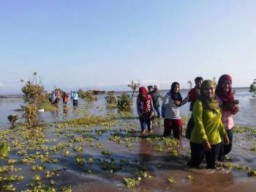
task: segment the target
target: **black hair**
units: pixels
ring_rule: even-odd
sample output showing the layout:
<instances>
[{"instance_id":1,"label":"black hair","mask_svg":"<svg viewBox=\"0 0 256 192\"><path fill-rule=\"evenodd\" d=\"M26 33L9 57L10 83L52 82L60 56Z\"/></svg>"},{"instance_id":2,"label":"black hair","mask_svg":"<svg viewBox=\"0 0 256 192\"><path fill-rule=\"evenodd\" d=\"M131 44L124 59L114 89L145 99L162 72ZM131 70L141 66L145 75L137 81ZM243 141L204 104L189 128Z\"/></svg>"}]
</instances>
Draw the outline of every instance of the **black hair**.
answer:
<instances>
[{"instance_id":1,"label":"black hair","mask_svg":"<svg viewBox=\"0 0 256 192\"><path fill-rule=\"evenodd\" d=\"M193 80L196 81L203 81L203 78L201 77L197 77Z\"/></svg>"}]
</instances>

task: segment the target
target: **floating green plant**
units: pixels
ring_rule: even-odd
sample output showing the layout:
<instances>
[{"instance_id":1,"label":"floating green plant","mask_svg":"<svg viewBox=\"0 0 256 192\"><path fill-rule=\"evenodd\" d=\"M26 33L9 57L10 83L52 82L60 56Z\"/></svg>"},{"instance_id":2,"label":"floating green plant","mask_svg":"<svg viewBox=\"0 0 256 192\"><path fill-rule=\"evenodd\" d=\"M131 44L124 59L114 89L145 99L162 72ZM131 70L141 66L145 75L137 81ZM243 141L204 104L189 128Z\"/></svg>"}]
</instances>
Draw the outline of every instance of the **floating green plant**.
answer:
<instances>
[{"instance_id":1,"label":"floating green plant","mask_svg":"<svg viewBox=\"0 0 256 192\"><path fill-rule=\"evenodd\" d=\"M104 150L100 153L102 153L102 155L107 156L111 156L112 154L112 152L108 150Z\"/></svg>"},{"instance_id":2,"label":"floating green plant","mask_svg":"<svg viewBox=\"0 0 256 192\"><path fill-rule=\"evenodd\" d=\"M250 167L247 173L249 177L254 176L256 176L256 170L255 170L251 168Z\"/></svg>"},{"instance_id":3,"label":"floating green plant","mask_svg":"<svg viewBox=\"0 0 256 192\"><path fill-rule=\"evenodd\" d=\"M75 163L79 165L85 165L86 164L86 160L83 158L79 156L76 156L75 159Z\"/></svg>"},{"instance_id":4,"label":"floating green plant","mask_svg":"<svg viewBox=\"0 0 256 192\"><path fill-rule=\"evenodd\" d=\"M85 117L69 120L64 122L65 124L70 125L104 125L104 123L108 123L112 122L112 124L114 120L110 117L104 116L85 116ZM61 124L58 125L61 126Z\"/></svg>"},{"instance_id":5,"label":"floating green plant","mask_svg":"<svg viewBox=\"0 0 256 192\"><path fill-rule=\"evenodd\" d=\"M61 187L60 191L63 192L72 192L72 190L71 186L63 186L65 187Z\"/></svg>"},{"instance_id":6,"label":"floating green plant","mask_svg":"<svg viewBox=\"0 0 256 192\"><path fill-rule=\"evenodd\" d=\"M175 182L175 181L174 177L169 177L168 180L170 184L176 183Z\"/></svg>"},{"instance_id":7,"label":"floating green plant","mask_svg":"<svg viewBox=\"0 0 256 192\"><path fill-rule=\"evenodd\" d=\"M187 179L191 181L193 178L193 176L189 175L188 174Z\"/></svg>"},{"instance_id":8,"label":"floating green plant","mask_svg":"<svg viewBox=\"0 0 256 192\"><path fill-rule=\"evenodd\" d=\"M3 159L8 158L10 150L10 148L8 144L9 143L4 142L0 144L0 158L5 158Z\"/></svg>"},{"instance_id":9,"label":"floating green plant","mask_svg":"<svg viewBox=\"0 0 256 192\"><path fill-rule=\"evenodd\" d=\"M32 167L32 171L41 171L45 169L45 166L39 165L35 165L33 166Z\"/></svg>"},{"instance_id":10,"label":"floating green plant","mask_svg":"<svg viewBox=\"0 0 256 192\"><path fill-rule=\"evenodd\" d=\"M139 185L140 185L141 181L141 180L140 176L139 178L131 178L125 177L124 176L123 181L126 187L131 188L133 188Z\"/></svg>"}]
</instances>

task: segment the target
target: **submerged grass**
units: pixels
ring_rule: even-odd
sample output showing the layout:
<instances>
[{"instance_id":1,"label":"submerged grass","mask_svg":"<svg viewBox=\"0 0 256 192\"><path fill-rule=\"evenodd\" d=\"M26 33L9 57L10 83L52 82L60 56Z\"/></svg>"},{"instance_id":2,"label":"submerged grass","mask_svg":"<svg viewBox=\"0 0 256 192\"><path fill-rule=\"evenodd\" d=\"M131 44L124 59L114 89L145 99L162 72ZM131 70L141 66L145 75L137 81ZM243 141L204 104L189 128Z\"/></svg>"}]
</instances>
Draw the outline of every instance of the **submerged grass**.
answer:
<instances>
[{"instance_id":1,"label":"submerged grass","mask_svg":"<svg viewBox=\"0 0 256 192\"><path fill-rule=\"evenodd\" d=\"M256 134L256 128L254 128L246 126L236 126L233 128L233 132L236 133L249 133Z\"/></svg>"},{"instance_id":2,"label":"submerged grass","mask_svg":"<svg viewBox=\"0 0 256 192\"><path fill-rule=\"evenodd\" d=\"M105 125L112 126L114 123L115 122L113 118L108 116L85 116L85 117L69 120L66 121L61 124L74 125L78 125L80 126L85 125L92 126L99 125L103 125L103 126Z\"/></svg>"}]
</instances>

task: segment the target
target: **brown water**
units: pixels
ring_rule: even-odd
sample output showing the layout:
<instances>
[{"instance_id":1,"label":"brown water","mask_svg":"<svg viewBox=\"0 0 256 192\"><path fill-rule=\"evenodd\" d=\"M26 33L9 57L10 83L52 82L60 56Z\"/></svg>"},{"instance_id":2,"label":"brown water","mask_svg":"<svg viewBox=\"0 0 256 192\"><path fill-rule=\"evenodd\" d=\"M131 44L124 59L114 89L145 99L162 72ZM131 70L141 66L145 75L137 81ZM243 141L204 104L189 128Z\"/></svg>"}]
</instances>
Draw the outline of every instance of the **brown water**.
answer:
<instances>
[{"instance_id":1,"label":"brown water","mask_svg":"<svg viewBox=\"0 0 256 192\"><path fill-rule=\"evenodd\" d=\"M11 159L21 159L31 157L32 154L44 155L48 152L49 162L42 162L39 157L35 158L35 162L26 164L22 163L15 164L15 167L22 168L17 174L25 176L24 180L15 184L17 191L25 190L35 174L41 175L43 184L50 185L50 180L45 177L46 170L56 171L56 174L51 178L55 183L53 186L60 189L61 186L71 186L74 191L178 191L242 191L254 191L254 187L256 183L256 177L248 177L246 171L232 170L220 168L216 170L196 169L191 169L186 166L189 156L189 143L185 138L180 141L172 139L167 139L167 145L162 137L162 122L155 123L154 130L152 134L142 137L137 128L139 124L137 119L121 119L115 121L116 125L106 126L101 126L88 128L82 127L63 127L54 125L45 129L44 133L40 136L32 130L28 134L31 136L38 137L36 150L32 145L27 151L27 154L19 156L17 152L22 150L26 147L16 147L11 153ZM255 136L250 135L251 141L247 142L245 138L250 137L244 133L235 135L234 148L230 156L233 164L245 165L255 168L256 152L250 152L250 147L254 145ZM135 178L141 177L141 183L134 188L130 189L123 184L124 177ZM56 151L40 148L40 146L60 146L61 142L64 145ZM41 171L32 171L33 165L42 165L46 168ZM86 161L82 164L78 164L75 160L76 156ZM78 152L73 150L77 146L82 146L83 152ZM63 155L64 150L71 152L67 156ZM174 182L170 183L167 179L173 177ZM14 137L17 133L12 133L10 138ZM50 162L54 159L58 159L56 163ZM25 139L19 141L25 144Z\"/></svg>"}]
</instances>

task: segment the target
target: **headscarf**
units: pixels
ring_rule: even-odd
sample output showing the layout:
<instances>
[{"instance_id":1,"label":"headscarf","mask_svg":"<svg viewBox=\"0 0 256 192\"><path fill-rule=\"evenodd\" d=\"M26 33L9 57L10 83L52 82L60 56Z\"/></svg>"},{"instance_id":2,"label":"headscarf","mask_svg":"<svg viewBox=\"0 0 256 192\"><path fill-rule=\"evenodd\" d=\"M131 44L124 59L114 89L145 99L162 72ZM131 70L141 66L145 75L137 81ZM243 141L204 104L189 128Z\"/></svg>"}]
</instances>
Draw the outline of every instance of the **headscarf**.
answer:
<instances>
[{"instance_id":1,"label":"headscarf","mask_svg":"<svg viewBox=\"0 0 256 192\"><path fill-rule=\"evenodd\" d=\"M139 94L142 95L146 95L147 93L147 91L145 87L140 87L139 90Z\"/></svg>"},{"instance_id":2,"label":"headscarf","mask_svg":"<svg viewBox=\"0 0 256 192\"><path fill-rule=\"evenodd\" d=\"M174 101L178 100L178 101L182 102L182 97L180 93L180 92L175 93L174 90L176 85L177 86L178 85L179 87L179 83L177 82L173 82L171 86L171 90L170 91L172 100Z\"/></svg>"},{"instance_id":3,"label":"headscarf","mask_svg":"<svg viewBox=\"0 0 256 192\"><path fill-rule=\"evenodd\" d=\"M222 102L222 105L225 106L231 104L235 103L234 102L234 98L233 93L231 85L230 88L228 92L229 93L224 93L222 90L222 84L226 81L231 81L232 84L232 79L230 75L225 74L223 75L219 78L219 79L216 89L216 94Z\"/></svg>"},{"instance_id":4,"label":"headscarf","mask_svg":"<svg viewBox=\"0 0 256 192\"><path fill-rule=\"evenodd\" d=\"M139 90L139 94L140 98L143 103L143 111L146 112L150 112L151 110L151 102L150 104L151 100L151 96L147 93L147 91L145 87L140 87ZM146 97L142 97L142 95L146 95Z\"/></svg>"},{"instance_id":5,"label":"headscarf","mask_svg":"<svg viewBox=\"0 0 256 192\"><path fill-rule=\"evenodd\" d=\"M215 96L212 98L208 98L204 93L204 89L207 87L215 86L215 83L211 80L206 80L204 81L203 82L201 86L200 96L199 98L202 102L204 107L207 109L211 110L215 112L216 112L218 108L219 110L219 104L215 97Z\"/></svg>"}]
</instances>

